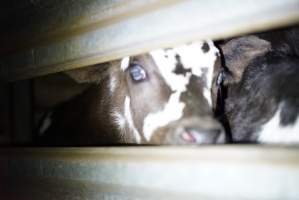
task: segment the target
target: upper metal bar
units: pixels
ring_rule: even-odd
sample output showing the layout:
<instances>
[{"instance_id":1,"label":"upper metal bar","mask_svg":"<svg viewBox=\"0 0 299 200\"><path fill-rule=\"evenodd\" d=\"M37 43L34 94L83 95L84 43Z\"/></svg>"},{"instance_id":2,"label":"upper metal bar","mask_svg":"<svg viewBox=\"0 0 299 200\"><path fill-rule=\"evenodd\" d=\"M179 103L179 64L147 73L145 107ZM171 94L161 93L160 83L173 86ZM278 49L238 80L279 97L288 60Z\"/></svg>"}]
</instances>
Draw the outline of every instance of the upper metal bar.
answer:
<instances>
[{"instance_id":1,"label":"upper metal bar","mask_svg":"<svg viewBox=\"0 0 299 200\"><path fill-rule=\"evenodd\" d=\"M269 1L251 0L225 0L212 0L208 1L202 0L165 0L161 1L155 0L81 0L75 1L68 0L64 1L54 1L50 3L38 3L44 1L38 1L26 10L17 14L18 18L7 28L1 28L0 75L3 80L17 80L77 68L121 58L125 56L143 53L158 48L168 47L196 40L208 38L216 39L278 27L299 23L299 0L273 0Z\"/></svg>"}]
</instances>

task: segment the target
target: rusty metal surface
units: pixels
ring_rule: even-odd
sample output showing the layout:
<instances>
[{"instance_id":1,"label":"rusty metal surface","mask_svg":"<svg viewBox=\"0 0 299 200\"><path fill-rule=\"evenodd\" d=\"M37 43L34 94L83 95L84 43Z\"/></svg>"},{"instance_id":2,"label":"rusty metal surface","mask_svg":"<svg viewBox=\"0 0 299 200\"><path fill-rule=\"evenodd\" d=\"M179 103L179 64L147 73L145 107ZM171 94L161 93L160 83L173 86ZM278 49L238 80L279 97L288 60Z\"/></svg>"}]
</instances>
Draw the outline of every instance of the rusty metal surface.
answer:
<instances>
[{"instance_id":1,"label":"rusty metal surface","mask_svg":"<svg viewBox=\"0 0 299 200\"><path fill-rule=\"evenodd\" d=\"M239 199L297 199L299 195L299 147L242 146L227 146L178 147L136 147L94 148L32 148L0 149L0 161L1 171L0 183L2 190L0 194L7 199Z\"/></svg>"},{"instance_id":2,"label":"rusty metal surface","mask_svg":"<svg viewBox=\"0 0 299 200\"><path fill-rule=\"evenodd\" d=\"M163 1L153 0L81 0L75 1L71 0L59 1L30 1L24 0L23 4L16 6L0 15L0 19L5 25L1 27L0 76L2 80L17 80L76 68L120 58L129 55L139 54L156 48L173 46L182 43L205 38L220 38L294 24L299 22L299 0L273 0L269 1L251 0L228 0L224 2L220 0L212 0L208 1L200 0L167 0ZM9 16L13 19L7 24ZM1 10L8 8L9 4Z\"/></svg>"}]
</instances>

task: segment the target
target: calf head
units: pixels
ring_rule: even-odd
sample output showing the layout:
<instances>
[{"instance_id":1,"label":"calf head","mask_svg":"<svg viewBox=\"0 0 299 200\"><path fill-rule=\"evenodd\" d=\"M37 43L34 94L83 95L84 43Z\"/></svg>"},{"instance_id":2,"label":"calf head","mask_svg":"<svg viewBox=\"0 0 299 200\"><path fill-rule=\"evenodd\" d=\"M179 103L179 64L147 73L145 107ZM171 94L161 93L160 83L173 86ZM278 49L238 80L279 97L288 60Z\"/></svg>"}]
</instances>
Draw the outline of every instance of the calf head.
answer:
<instances>
[{"instance_id":1,"label":"calf head","mask_svg":"<svg viewBox=\"0 0 299 200\"><path fill-rule=\"evenodd\" d=\"M225 100L225 112L228 119L232 134L233 140L239 142L283 143L298 143L299 139L298 129L299 130L298 120L299 96L297 87L299 83L298 79L299 67L299 60L295 50L298 48L298 43L288 42L294 36L285 38L279 37L270 40L269 38L273 38L273 34L270 32L261 35L266 39L255 36L246 36L232 39L221 47L225 61L226 67L225 75L228 79L224 80L224 84L227 88L227 97ZM294 35L295 38L298 42L298 36ZM275 42L278 38L281 42Z\"/></svg>"},{"instance_id":2,"label":"calf head","mask_svg":"<svg viewBox=\"0 0 299 200\"><path fill-rule=\"evenodd\" d=\"M107 114L112 127L115 126L127 143L172 144L185 144L220 143L224 142L225 138L223 129L219 122L214 119L212 109L211 86L214 66L219 64L219 55L218 51L211 41L199 42L174 48L156 50L146 54L128 57L124 58L120 61L109 62L111 66L107 67L104 74L102 69L99 77L106 73L106 78L97 81L106 87L106 94L101 95L106 97L104 101L99 102L97 106L109 107L108 113L97 113L102 115ZM70 76L78 77L74 73ZM81 75L79 78L85 77Z\"/></svg>"}]
</instances>

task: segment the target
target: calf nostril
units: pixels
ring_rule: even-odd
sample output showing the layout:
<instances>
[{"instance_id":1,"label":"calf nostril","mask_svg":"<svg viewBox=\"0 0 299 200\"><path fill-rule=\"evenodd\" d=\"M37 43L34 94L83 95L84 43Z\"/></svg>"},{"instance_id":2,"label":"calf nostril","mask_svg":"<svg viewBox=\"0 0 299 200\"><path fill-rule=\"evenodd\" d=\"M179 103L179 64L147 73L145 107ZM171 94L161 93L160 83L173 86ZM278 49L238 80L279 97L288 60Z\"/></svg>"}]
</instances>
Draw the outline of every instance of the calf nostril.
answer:
<instances>
[{"instance_id":1,"label":"calf nostril","mask_svg":"<svg viewBox=\"0 0 299 200\"><path fill-rule=\"evenodd\" d=\"M180 135L183 140L188 143L206 144L219 143L224 143L221 141L223 140L218 138L222 138L221 136L223 131L220 129L205 130L201 130L194 128L185 128L185 131Z\"/></svg>"},{"instance_id":2,"label":"calf nostril","mask_svg":"<svg viewBox=\"0 0 299 200\"><path fill-rule=\"evenodd\" d=\"M196 143L196 139L192 133L188 132L184 132L181 134L181 138L185 141L189 143Z\"/></svg>"}]
</instances>

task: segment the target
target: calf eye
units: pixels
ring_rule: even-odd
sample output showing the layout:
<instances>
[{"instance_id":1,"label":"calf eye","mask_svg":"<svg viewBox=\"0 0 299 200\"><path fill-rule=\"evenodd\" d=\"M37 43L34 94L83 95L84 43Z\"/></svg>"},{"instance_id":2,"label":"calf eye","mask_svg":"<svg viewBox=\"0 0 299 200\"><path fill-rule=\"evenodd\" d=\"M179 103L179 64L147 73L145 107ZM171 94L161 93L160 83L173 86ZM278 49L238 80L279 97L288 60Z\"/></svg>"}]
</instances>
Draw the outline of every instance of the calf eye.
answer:
<instances>
[{"instance_id":1,"label":"calf eye","mask_svg":"<svg viewBox=\"0 0 299 200\"><path fill-rule=\"evenodd\" d=\"M129 68L129 72L132 79L133 80L137 82L140 82L146 79L147 77L146 71L143 68L143 67L137 64L131 64Z\"/></svg>"}]
</instances>

